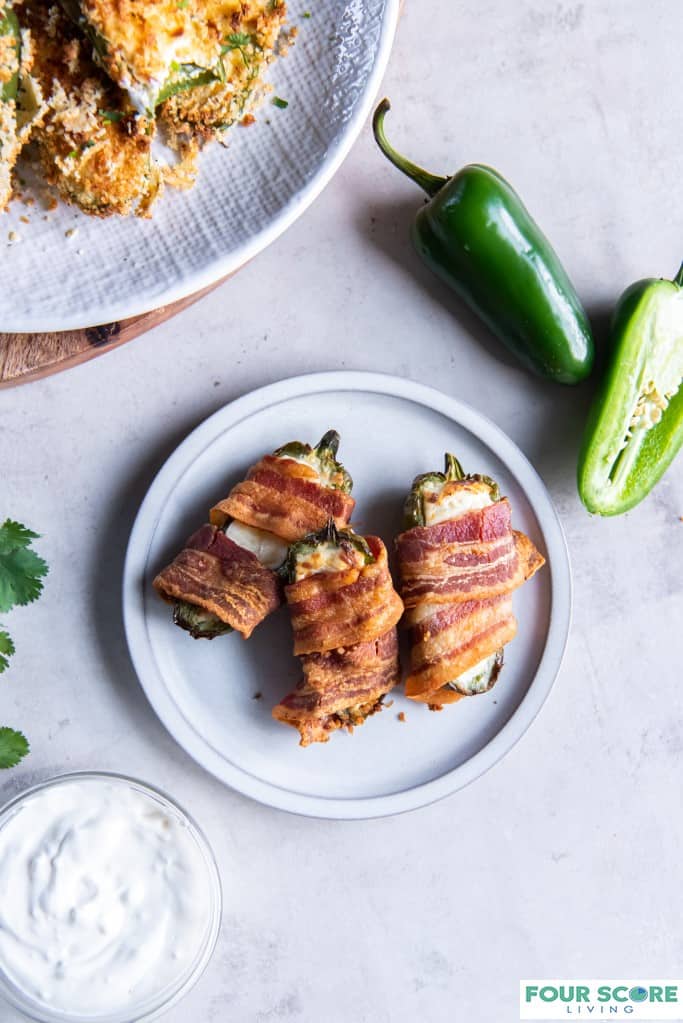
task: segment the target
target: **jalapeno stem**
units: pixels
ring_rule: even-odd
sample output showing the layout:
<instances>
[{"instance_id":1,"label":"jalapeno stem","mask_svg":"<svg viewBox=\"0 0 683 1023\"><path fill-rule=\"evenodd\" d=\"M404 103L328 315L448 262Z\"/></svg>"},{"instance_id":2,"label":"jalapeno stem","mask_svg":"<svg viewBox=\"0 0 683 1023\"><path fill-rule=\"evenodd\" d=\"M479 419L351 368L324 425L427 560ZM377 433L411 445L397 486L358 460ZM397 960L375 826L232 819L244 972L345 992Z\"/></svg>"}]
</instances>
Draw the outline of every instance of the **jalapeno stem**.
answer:
<instances>
[{"instance_id":1,"label":"jalapeno stem","mask_svg":"<svg viewBox=\"0 0 683 1023\"><path fill-rule=\"evenodd\" d=\"M321 456L329 452L332 457L336 459L340 443L340 436L336 430L328 430L315 447L315 451Z\"/></svg>"},{"instance_id":2,"label":"jalapeno stem","mask_svg":"<svg viewBox=\"0 0 683 1023\"><path fill-rule=\"evenodd\" d=\"M444 472L447 481L457 481L462 480L466 477L464 471L458 459L450 453L445 453L445 468Z\"/></svg>"},{"instance_id":3,"label":"jalapeno stem","mask_svg":"<svg viewBox=\"0 0 683 1023\"><path fill-rule=\"evenodd\" d=\"M397 168L414 181L431 197L435 196L447 182L450 178L433 175L401 155L391 146L387 139L384 128L384 121L386 113L391 107L389 100L385 98L380 103L375 111L373 118L373 131L376 142L384 154Z\"/></svg>"},{"instance_id":4,"label":"jalapeno stem","mask_svg":"<svg viewBox=\"0 0 683 1023\"><path fill-rule=\"evenodd\" d=\"M676 276L672 282L679 287L683 287L683 264L682 264Z\"/></svg>"}]
</instances>

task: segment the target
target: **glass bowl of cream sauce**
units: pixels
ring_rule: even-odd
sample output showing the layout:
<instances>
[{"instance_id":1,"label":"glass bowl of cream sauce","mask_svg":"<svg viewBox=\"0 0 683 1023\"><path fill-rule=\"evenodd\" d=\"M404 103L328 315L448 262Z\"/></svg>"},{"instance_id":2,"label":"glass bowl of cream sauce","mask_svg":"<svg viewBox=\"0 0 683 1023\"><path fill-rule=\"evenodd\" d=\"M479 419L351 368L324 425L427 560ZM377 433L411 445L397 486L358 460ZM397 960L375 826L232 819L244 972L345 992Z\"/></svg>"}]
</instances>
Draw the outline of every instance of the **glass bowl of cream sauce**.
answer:
<instances>
[{"instance_id":1,"label":"glass bowl of cream sauce","mask_svg":"<svg viewBox=\"0 0 683 1023\"><path fill-rule=\"evenodd\" d=\"M218 870L211 848L197 824L165 794L139 781L116 774L78 773L61 776L28 790L0 809L0 995L31 1019L45 1023L137 1023L155 1018L176 1003L198 980L212 956L220 926L222 899Z\"/></svg>"}]
</instances>

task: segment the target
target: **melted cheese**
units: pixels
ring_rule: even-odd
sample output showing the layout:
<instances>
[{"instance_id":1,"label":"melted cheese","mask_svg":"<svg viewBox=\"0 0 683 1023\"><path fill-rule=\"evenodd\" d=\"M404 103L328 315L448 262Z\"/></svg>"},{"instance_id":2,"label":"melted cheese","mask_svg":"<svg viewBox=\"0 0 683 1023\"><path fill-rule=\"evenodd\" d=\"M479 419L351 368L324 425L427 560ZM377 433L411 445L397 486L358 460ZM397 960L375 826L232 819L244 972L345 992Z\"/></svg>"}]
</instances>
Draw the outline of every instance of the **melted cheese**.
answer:
<instances>
[{"instance_id":1,"label":"melted cheese","mask_svg":"<svg viewBox=\"0 0 683 1023\"><path fill-rule=\"evenodd\" d=\"M462 693L471 695L483 692L488 688L491 670L493 669L496 659L497 654L494 653L463 673L457 679L447 684L452 688Z\"/></svg>"},{"instance_id":2,"label":"melted cheese","mask_svg":"<svg viewBox=\"0 0 683 1023\"><path fill-rule=\"evenodd\" d=\"M280 538L271 533L233 520L225 530L225 535L237 545L253 553L264 566L273 570L279 568L286 558L288 547L287 543Z\"/></svg>"},{"instance_id":3,"label":"melted cheese","mask_svg":"<svg viewBox=\"0 0 683 1023\"><path fill-rule=\"evenodd\" d=\"M311 575L346 571L353 567L360 567L364 564L365 559L362 553L352 548L343 548L332 543L319 545L309 553L301 556L297 559L295 579L299 581Z\"/></svg>"},{"instance_id":4,"label":"melted cheese","mask_svg":"<svg viewBox=\"0 0 683 1023\"><path fill-rule=\"evenodd\" d=\"M468 512L480 509L493 503L489 486L482 482L457 482L442 483L427 483L423 490L423 506L426 526L433 525L456 518Z\"/></svg>"},{"instance_id":5,"label":"melted cheese","mask_svg":"<svg viewBox=\"0 0 683 1023\"><path fill-rule=\"evenodd\" d=\"M328 468L324 467L315 451L311 451L310 454L300 456L286 455L286 459L304 465L313 470L319 483L326 488L331 489L335 487L337 478L339 474L335 471L330 471Z\"/></svg>"}]
</instances>

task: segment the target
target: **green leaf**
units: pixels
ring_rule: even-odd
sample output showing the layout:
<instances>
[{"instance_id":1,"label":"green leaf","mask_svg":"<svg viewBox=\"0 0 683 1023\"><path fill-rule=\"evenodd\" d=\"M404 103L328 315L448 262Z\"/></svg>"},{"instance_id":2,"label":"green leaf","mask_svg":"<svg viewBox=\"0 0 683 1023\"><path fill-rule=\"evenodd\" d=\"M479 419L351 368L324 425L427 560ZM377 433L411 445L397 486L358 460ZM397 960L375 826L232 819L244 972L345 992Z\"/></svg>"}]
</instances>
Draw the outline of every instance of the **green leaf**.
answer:
<instances>
[{"instance_id":1,"label":"green leaf","mask_svg":"<svg viewBox=\"0 0 683 1023\"><path fill-rule=\"evenodd\" d=\"M233 33L228 35L226 41L230 46L232 48L237 48L248 45L252 42L252 38L249 34L243 33Z\"/></svg>"},{"instance_id":2,"label":"green leaf","mask_svg":"<svg viewBox=\"0 0 683 1023\"><path fill-rule=\"evenodd\" d=\"M14 643L8 633L5 631L0 630L0 673L4 672L9 664L8 659L15 651Z\"/></svg>"},{"instance_id":3,"label":"green leaf","mask_svg":"<svg viewBox=\"0 0 683 1023\"><path fill-rule=\"evenodd\" d=\"M15 605L25 605L37 599L43 588L41 578L47 574L48 569L46 563L29 548L32 541L40 536L21 524L8 518L0 528L0 612L7 612Z\"/></svg>"},{"instance_id":4,"label":"green leaf","mask_svg":"<svg viewBox=\"0 0 683 1023\"><path fill-rule=\"evenodd\" d=\"M48 568L44 560L28 548L22 547L3 553L0 549L0 612L6 612L16 605L22 606L32 602L38 598L43 588L42 578L47 574Z\"/></svg>"},{"instance_id":5,"label":"green leaf","mask_svg":"<svg viewBox=\"0 0 683 1023\"><path fill-rule=\"evenodd\" d=\"M272 101L274 106L280 109L286 109L289 105L288 101L278 96L275 96Z\"/></svg>"},{"instance_id":6,"label":"green leaf","mask_svg":"<svg viewBox=\"0 0 683 1023\"><path fill-rule=\"evenodd\" d=\"M21 524L8 518L0 528L0 554L4 553L8 553L16 549L28 547L32 541L39 538L40 534L37 534Z\"/></svg>"},{"instance_id":7,"label":"green leaf","mask_svg":"<svg viewBox=\"0 0 683 1023\"><path fill-rule=\"evenodd\" d=\"M8 727L0 727L0 769L4 769L13 767L30 752L30 748L28 741L22 733Z\"/></svg>"}]
</instances>

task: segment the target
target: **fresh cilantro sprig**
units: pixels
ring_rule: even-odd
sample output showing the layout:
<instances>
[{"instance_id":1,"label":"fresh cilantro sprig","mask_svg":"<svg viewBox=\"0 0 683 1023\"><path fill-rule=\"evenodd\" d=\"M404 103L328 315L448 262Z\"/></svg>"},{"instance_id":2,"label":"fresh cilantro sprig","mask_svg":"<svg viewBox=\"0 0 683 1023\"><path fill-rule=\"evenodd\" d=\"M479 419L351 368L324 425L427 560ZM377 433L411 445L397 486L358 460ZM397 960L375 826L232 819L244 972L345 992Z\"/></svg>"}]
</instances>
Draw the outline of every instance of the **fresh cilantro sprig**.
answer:
<instances>
[{"instance_id":1,"label":"fresh cilantro sprig","mask_svg":"<svg viewBox=\"0 0 683 1023\"><path fill-rule=\"evenodd\" d=\"M40 536L21 524L8 518L0 527L0 613L6 613L16 606L24 606L38 599L43 589L43 579L48 570L47 564L31 548L32 542ZM5 726L0 728L0 769L14 767L29 751L29 743L21 732ZM0 626L0 674L7 669L10 657L15 651L14 643L8 633Z\"/></svg>"},{"instance_id":2,"label":"fresh cilantro sprig","mask_svg":"<svg viewBox=\"0 0 683 1023\"><path fill-rule=\"evenodd\" d=\"M13 767L28 754L30 747L28 741L24 735L20 732L8 727L0 727L0 769L4 769Z\"/></svg>"},{"instance_id":3,"label":"fresh cilantro sprig","mask_svg":"<svg viewBox=\"0 0 683 1023\"><path fill-rule=\"evenodd\" d=\"M9 662L8 659L15 651L14 643L8 633L4 630L0 630L0 673L4 671L8 666Z\"/></svg>"},{"instance_id":4,"label":"fresh cilantro sprig","mask_svg":"<svg viewBox=\"0 0 683 1023\"><path fill-rule=\"evenodd\" d=\"M42 579L48 572L47 564L29 547L34 539L39 539L39 534L8 518L0 528L0 613L7 613L14 605L23 606L34 601L39 597L43 587Z\"/></svg>"},{"instance_id":5,"label":"fresh cilantro sprig","mask_svg":"<svg viewBox=\"0 0 683 1023\"><path fill-rule=\"evenodd\" d=\"M250 67L251 60L246 48L252 46L256 49L260 49L253 36L246 33L231 33L226 38L221 48L221 53L224 55L233 50L238 50L246 67Z\"/></svg>"}]
</instances>

